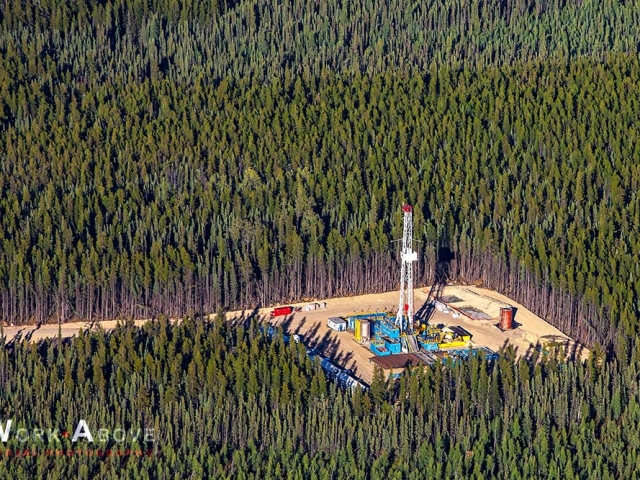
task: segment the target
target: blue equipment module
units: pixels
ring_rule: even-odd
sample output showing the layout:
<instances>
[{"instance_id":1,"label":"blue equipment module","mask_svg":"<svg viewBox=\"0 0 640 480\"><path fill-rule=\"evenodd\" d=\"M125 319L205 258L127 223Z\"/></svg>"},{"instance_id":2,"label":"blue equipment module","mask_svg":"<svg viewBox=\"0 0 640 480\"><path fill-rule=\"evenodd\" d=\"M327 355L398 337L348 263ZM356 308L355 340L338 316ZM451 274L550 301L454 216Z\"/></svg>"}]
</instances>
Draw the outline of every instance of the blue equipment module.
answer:
<instances>
[{"instance_id":1,"label":"blue equipment module","mask_svg":"<svg viewBox=\"0 0 640 480\"><path fill-rule=\"evenodd\" d=\"M346 317L348 325L349 330L355 330L355 323L357 319L364 319L371 320L375 322L382 320L387 316L387 312L374 312L370 313L355 314Z\"/></svg>"}]
</instances>

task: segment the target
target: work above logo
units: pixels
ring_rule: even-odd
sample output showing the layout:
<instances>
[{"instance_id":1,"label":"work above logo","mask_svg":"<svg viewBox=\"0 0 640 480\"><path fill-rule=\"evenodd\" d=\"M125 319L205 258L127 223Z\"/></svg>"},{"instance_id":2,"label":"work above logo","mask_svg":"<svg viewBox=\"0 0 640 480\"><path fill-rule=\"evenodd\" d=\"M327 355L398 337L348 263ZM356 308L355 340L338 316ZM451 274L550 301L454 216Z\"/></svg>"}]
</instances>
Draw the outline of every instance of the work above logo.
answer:
<instances>
[{"instance_id":1,"label":"work above logo","mask_svg":"<svg viewBox=\"0 0 640 480\"><path fill-rule=\"evenodd\" d=\"M92 429L84 419L79 420L71 434L71 430L60 430L56 428L37 428L29 429L24 427L13 429L13 420L9 419L0 424L0 441L5 444L14 438L21 443L29 442L46 444L55 443L61 443L63 439L71 439L72 443L84 442L91 443L114 443L121 444L127 442L142 444L155 443L155 430L151 428L133 428L128 430L120 427L112 428L101 427Z\"/></svg>"}]
</instances>

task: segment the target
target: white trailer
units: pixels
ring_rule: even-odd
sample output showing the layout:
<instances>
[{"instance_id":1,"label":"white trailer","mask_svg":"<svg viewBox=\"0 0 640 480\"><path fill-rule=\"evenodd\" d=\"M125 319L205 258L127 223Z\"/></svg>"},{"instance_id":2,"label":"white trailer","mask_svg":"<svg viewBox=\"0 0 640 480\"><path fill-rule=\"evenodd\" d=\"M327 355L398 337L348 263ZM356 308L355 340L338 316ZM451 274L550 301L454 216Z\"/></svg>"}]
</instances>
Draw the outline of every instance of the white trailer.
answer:
<instances>
[{"instance_id":1,"label":"white trailer","mask_svg":"<svg viewBox=\"0 0 640 480\"><path fill-rule=\"evenodd\" d=\"M320 308L320 305L317 303L312 303L303 307L303 311L307 312L314 311L319 308Z\"/></svg>"},{"instance_id":2,"label":"white trailer","mask_svg":"<svg viewBox=\"0 0 640 480\"><path fill-rule=\"evenodd\" d=\"M341 331L345 331L347 327L347 322L343 318L337 317L329 317L327 323L328 327L334 330L339 332Z\"/></svg>"}]
</instances>

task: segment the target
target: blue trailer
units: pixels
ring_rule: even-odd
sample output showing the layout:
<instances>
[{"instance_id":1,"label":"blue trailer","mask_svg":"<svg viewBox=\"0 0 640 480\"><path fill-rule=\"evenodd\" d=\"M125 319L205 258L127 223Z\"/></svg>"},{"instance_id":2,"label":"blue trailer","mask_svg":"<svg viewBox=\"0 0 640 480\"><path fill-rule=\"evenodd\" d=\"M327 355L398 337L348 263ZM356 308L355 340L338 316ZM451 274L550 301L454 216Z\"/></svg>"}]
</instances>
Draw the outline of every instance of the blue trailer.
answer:
<instances>
[{"instance_id":1,"label":"blue trailer","mask_svg":"<svg viewBox=\"0 0 640 480\"><path fill-rule=\"evenodd\" d=\"M400 339L400 329L393 323L388 320L383 320L379 322L375 333L381 337L386 337L392 339Z\"/></svg>"},{"instance_id":2,"label":"blue trailer","mask_svg":"<svg viewBox=\"0 0 640 480\"><path fill-rule=\"evenodd\" d=\"M386 349L391 353L389 354L397 354L401 353L402 349L401 347L401 343L398 339L385 337L381 337L384 341Z\"/></svg>"}]
</instances>

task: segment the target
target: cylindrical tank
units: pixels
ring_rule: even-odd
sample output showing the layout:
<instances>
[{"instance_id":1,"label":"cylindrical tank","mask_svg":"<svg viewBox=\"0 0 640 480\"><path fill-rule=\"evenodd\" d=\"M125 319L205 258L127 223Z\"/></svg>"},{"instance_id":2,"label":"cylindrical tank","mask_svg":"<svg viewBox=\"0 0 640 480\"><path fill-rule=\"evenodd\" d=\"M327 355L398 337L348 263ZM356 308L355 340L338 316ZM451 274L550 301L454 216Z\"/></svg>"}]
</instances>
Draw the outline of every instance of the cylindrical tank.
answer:
<instances>
[{"instance_id":1,"label":"cylindrical tank","mask_svg":"<svg viewBox=\"0 0 640 480\"><path fill-rule=\"evenodd\" d=\"M502 307L500 311L500 328L503 330L511 330L513 327L513 311L512 307Z\"/></svg>"},{"instance_id":2,"label":"cylindrical tank","mask_svg":"<svg viewBox=\"0 0 640 480\"><path fill-rule=\"evenodd\" d=\"M357 341L361 341L361 330L362 320L360 319L356 319L355 324L355 334L354 334L356 342Z\"/></svg>"},{"instance_id":3,"label":"cylindrical tank","mask_svg":"<svg viewBox=\"0 0 640 480\"><path fill-rule=\"evenodd\" d=\"M360 335L362 340L367 341L370 339L370 322L367 320L362 320L360 326Z\"/></svg>"}]
</instances>

